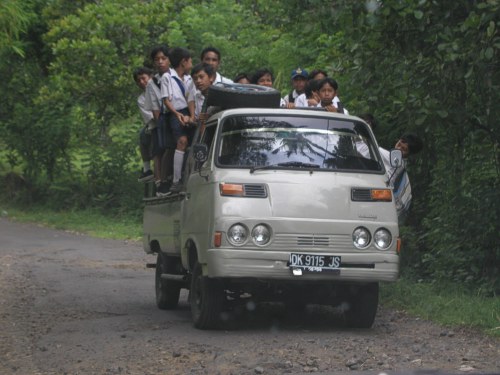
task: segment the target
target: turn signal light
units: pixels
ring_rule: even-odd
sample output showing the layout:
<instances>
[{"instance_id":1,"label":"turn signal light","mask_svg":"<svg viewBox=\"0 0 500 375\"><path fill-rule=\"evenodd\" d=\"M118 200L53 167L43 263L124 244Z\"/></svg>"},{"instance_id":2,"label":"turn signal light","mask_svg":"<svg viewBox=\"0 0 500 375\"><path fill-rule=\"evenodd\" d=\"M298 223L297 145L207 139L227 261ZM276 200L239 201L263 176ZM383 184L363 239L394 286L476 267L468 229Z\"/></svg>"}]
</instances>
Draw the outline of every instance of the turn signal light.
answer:
<instances>
[{"instance_id":1,"label":"turn signal light","mask_svg":"<svg viewBox=\"0 0 500 375\"><path fill-rule=\"evenodd\" d=\"M398 254L400 254L402 244L401 243L401 238L398 237L397 242L397 247L396 249Z\"/></svg>"},{"instance_id":2,"label":"turn signal light","mask_svg":"<svg viewBox=\"0 0 500 375\"><path fill-rule=\"evenodd\" d=\"M215 247L219 247L221 246L222 234L221 232L215 232L214 237L214 245Z\"/></svg>"},{"instance_id":3,"label":"turn signal light","mask_svg":"<svg viewBox=\"0 0 500 375\"><path fill-rule=\"evenodd\" d=\"M377 201L392 201L392 193L390 189L372 189L371 192L371 196L372 200Z\"/></svg>"},{"instance_id":4,"label":"turn signal light","mask_svg":"<svg viewBox=\"0 0 500 375\"><path fill-rule=\"evenodd\" d=\"M242 184L231 184L221 183L219 186L221 195L226 196L243 196L244 194L244 188Z\"/></svg>"}]
</instances>

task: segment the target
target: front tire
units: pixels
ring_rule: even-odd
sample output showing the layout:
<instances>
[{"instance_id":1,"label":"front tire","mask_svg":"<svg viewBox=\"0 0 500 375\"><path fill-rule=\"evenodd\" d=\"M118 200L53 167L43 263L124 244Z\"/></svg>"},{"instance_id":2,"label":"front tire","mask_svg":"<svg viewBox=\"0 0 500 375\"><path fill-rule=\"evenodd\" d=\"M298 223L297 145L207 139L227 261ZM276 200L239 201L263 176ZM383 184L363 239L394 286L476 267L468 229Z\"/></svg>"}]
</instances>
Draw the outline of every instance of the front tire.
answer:
<instances>
[{"instance_id":1,"label":"front tire","mask_svg":"<svg viewBox=\"0 0 500 375\"><path fill-rule=\"evenodd\" d=\"M181 287L179 283L175 281L162 279L160 274L169 273L174 266L175 263L173 257L169 257L158 253L156 265L155 277L155 281L156 303L159 309L166 310L175 309L178 305Z\"/></svg>"},{"instance_id":2,"label":"front tire","mask_svg":"<svg viewBox=\"0 0 500 375\"><path fill-rule=\"evenodd\" d=\"M356 291L358 292L352 294L350 298L350 308L344 312L348 326L354 328L369 328L373 325L378 307L379 291L379 283L372 283L361 287Z\"/></svg>"},{"instance_id":3,"label":"front tire","mask_svg":"<svg viewBox=\"0 0 500 375\"><path fill-rule=\"evenodd\" d=\"M190 301L192 317L195 327L201 329L213 329L218 328L221 323L221 315L224 310L225 304L225 293L223 285L220 280L212 279L202 275L202 268L201 264L197 262L192 272L191 278Z\"/></svg>"}]
</instances>

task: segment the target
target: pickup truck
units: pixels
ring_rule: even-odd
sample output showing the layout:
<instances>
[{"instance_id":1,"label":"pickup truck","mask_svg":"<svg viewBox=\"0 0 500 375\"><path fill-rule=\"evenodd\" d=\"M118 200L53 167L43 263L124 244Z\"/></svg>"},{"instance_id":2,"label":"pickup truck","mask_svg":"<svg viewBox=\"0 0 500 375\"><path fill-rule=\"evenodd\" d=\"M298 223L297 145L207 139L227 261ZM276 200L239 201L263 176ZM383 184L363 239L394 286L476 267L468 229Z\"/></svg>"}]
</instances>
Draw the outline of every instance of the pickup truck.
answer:
<instances>
[{"instance_id":1,"label":"pickup truck","mask_svg":"<svg viewBox=\"0 0 500 375\"><path fill-rule=\"evenodd\" d=\"M216 329L224 326L224 318L233 305L250 298L254 301L279 301L290 307L321 304L339 307L347 326L369 328L373 325L378 305L379 283L398 279L400 242L397 216L392 191L388 186L384 167L375 138L369 126L357 117L323 111L268 108L236 108L221 111L210 117L204 126L198 128L185 163L183 190L178 194L160 198L155 197L151 188L147 188L144 199L143 246L146 253L157 254L157 262L148 266L155 269L156 304L161 309L177 308L181 288L188 288L192 317L195 327L202 329Z\"/></svg>"}]
</instances>

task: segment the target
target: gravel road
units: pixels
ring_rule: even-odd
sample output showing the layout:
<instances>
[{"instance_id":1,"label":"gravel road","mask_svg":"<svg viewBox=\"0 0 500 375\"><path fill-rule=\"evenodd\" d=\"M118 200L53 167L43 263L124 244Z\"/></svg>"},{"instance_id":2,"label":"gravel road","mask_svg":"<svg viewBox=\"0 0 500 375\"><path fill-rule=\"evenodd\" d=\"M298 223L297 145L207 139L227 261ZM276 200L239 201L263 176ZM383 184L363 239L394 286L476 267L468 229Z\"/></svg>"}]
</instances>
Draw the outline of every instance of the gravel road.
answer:
<instances>
[{"instance_id":1,"label":"gravel road","mask_svg":"<svg viewBox=\"0 0 500 375\"><path fill-rule=\"evenodd\" d=\"M381 306L373 328L368 330L356 330L344 328L333 310L310 305L305 312L286 314L282 305L273 304L260 305L253 311L242 311L237 315L235 329L228 331L201 331L192 327L186 292L182 294L179 308L174 311L159 311L154 302L154 271L145 268L145 262L155 262L154 257L143 254L141 244L99 239L75 233L53 230L29 224L19 224L0 217L0 374L300 374L304 373L341 374L429 374L439 368L439 373L454 374L500 373L500 341L467 329L449 329Z\"/></svg>"}]
</instances>

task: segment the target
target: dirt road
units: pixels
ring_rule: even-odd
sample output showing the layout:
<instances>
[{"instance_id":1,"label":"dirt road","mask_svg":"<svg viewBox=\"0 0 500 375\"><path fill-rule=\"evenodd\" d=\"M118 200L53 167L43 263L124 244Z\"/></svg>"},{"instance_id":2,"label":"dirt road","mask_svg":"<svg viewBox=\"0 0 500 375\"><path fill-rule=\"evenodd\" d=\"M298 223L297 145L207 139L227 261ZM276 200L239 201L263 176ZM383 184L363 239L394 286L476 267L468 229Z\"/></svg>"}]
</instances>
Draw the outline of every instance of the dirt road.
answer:
<instances>
[{"instance_id":1,"label":"dirt road","mask_svg":"<svg viewBox=\"0 0 500 375\"><path fill-rule=\"evenodd\" d=\"M154 271L145 268L145 262L154 262L154 258L144 255L140 244L98 239L82 235L11 222L1 217L0 222L0 374L242 374L357 373L378 374L382 372L412 374L422 370L439 369L448 374L475 373L498 373L500 369L500 341L468 330L451 330L409 316L401 312L380 308L373 328L369 330L354 330L341 327L337 316L329 309L312 306L302 313L284 314L283 306L270 304L257 307L254 311L240 313L234 331L202 331L193 329L186 294L181 295L180 307L174 311L159 311L154 303Z\"/></svg>"}]
</instances>

